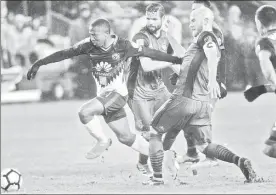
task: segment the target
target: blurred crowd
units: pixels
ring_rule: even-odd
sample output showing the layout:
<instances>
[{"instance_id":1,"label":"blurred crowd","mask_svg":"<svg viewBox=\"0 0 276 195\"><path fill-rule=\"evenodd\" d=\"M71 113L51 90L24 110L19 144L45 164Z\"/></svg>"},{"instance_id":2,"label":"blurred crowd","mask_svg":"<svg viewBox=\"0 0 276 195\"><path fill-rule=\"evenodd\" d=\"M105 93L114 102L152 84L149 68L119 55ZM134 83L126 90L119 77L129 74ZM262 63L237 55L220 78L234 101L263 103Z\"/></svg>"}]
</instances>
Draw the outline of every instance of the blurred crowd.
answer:
<instances>
[{"instance_id":1,"label":"blurred crowd","mask_svg":"<svg viewBox=\"0 0 276 195\"><path fill-rule=\"evenodd\" d=\"M49 44L59 45L58 42L62 42L60 48L69 46L76 43L89 35L88 32L88 27L91 21L99 17L103 17L109 19L116 34L122 37L130 39L145 23L144 13L145 7L152 1L56 1L52 1L51 6L51 12L58 16L52 17L50 26L49 23L49 16L45 10L41 11L37 8L32 10L31 14L26 15L22 10L17 13L13 10L9 10L6 5L6 1L1 1L1 41L2 53L1 68L7 68L19 65L23 67L29 67L33 61L37 59L39 55L35 56L33 51L39 40L48 40ZM257 33L254 21L254 15L255 11L262 2L248 1L233 2L229 1L214 1L212 7L215 14L216 22L222 29L224 33L227 56L227 86L229 90L239 90L243 89L248 85L256 85L263 79L255 73L258 67L258 62L254 52L254 43L257 37ZM170 26L163 26L170 33L186 48L187 48L191 41L191 35L189 29L189 15L191 8L192 1L160 1L164 6L168 16ZM68 70L77 73L78 87L75 93L86 98L95 96L95 85L92 76L87 73L89 62L86 56L74 58ZM41 0L41 9L46 9L47 5ZM36 14L36 12L46 13L44 15ZM68 28L62 28L62 26L68 26Z\"/></svg>"}]
</instances>

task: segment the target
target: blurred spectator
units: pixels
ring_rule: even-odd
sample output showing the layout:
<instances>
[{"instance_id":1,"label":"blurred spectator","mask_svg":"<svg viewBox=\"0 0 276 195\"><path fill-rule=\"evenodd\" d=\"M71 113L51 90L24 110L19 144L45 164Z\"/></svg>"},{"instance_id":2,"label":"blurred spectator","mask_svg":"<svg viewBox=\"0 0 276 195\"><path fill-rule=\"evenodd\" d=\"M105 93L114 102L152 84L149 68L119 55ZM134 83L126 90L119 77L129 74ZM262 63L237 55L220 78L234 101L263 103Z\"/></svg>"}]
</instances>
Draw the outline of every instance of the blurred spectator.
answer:
<instances>
[{"instance_id":1,"label":"blurred spectator","mask_svg":"<svg viewBox=\"0 0 276 195\"><path fill-rule=\"evenodd\" d=\"M250 87L251 86L255 86L260 85L260 84L265 82L263 75L259 73L261 73L260 67L258 65L259 62L257 57L255 53L255 42L258 37L258 34L256 30L254 22L247 21L249 22L245 23L244 30L244 38L242 44L242 52L244 59L245 74L244 79L245 77L246 88Z\"/></svg>"},{"instance_id":2,"label":"blurred spectator","mask_svg":"<svg viewBox=\"0 0 276 195\"><path fill-rule=\"evenodd\" d=\"M85 55L83 55L75 58L74 57L72 71L77 73L78 74L77 79L76 77L79 86L78 87L75 93L77 97L82 98L92 98L96 96L96 86L95 81L92 76L92 74L88 73L88 71L90 64L89 57ZM71 45L75 44L85 38L89 37L89 23L90 25L92 19L91 16L91 9L90 4L86 3L83 3L79 5L80 14L79 18L78 18L72 22L69 32L69 36L71 43Z\"/></svg>"},{"instance_id":3,"label":"blurred spectator","mask_svg":"<svg viewBox=\"0 0 276 195\"><path fill-rule=\"evenodd\" d=\"M14 37L13 37L15 45L15 53L16 65L21 65L22 67L26 66L30 66L29 57L29 55L32 50L35 43L32 28L27 24L28 22L28 18L21 14L17 14L15 17Z\"/></svg>"},{"instance_id":4,"label":"blurred spectator","mask_svg":"<svg viewBox=\"0 0 276 195\"><path fill-rule=\"evenodd\" d=\"M244 36L243 32L244 28L243 26L245 25L242 20L241 15L241 11L239 7L235 5L232 5L229 9L228 11L227 26L225 38L226 55L227 67L227 88L229 88L229 90L239 90L244 89L245 85L245 67L244 63L243 42Z\"/></svg>"}]
</instances>

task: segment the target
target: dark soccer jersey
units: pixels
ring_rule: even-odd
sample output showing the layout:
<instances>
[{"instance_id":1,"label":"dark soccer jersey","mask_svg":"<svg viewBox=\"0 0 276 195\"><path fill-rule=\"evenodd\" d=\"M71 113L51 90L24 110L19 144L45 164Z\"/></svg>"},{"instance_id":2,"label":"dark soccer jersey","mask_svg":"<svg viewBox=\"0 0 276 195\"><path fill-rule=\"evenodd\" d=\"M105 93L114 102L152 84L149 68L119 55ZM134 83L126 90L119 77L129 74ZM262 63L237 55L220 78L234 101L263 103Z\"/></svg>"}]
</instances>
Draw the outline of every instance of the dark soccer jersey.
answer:
<instances>
[{"instance_id":1,"label":"dark soccer jersey","mask_svg":"<svg viewBox=\"0 0 276 195\"><path fill-rule=\"evenodd\" d=\"M114 36L115 39L112 45L108 49L104 49L96 46L91 42L90 38L87 38L74 45L74 46L68 49L59 51L42 59L40 59L38 63L41 65L47 64L59 61L70 58L76 56L85 54L90 57L91 64L89 68L92 73L93 77L95 78L99 94L104 90L115 90L119 93L124 96L128 93L126 85L127 76L129 75L128 59L131 59L131 57L140 56L150 57L151 58L157 60L175 63L181 63L182 59L165 53L160 51L148 48L142 47L144 46L139 47L136 45L125 39L118 38L117 36Z\"/></svg>"},{"instance_id":2,"label":"dark soccer jersey","mask_svg":"<svg viewBox=\"0 0 276 195\"><path fill-rule=\"evenodd\" d=\"M213 33L205 31L201 33L195 41L190 45L185 54L183 62L181 66L179 77L178 81L176 85L176 88L173 93L175 95L182 95L189 98L202 101L210 101L208 86L209 78L209 70L206 57L203 48L204 44L211 39L218 46L217 38Z\"/></svg>"},{"instance_id":3,"label":"dark soccer jersey","mask_svg":"<svg viewBox=\"0 0 276 195\"><path fill-rule=\"evenodd\" d=\"M124 39L116 37L116 39L111 47L106 50L95 46L90 40L90 38L87 38L73 46L73 48L77 55L85 54L89 55L91 64L90 69L98 87L98 91L100 92L104 89L115 89L123 95L126 95L127 93L124 76L124 71L126 67L126 58L127 50L130 46L130 42Z\"/></svg>"},{"instance_id":4,"label":"dark soccer jersey","mask_svg":"<svg viewBox=\"0 0 276 195\"><path fill-rule=\"evenodd\" d=\"M132 79L129 80L129 82L134 82L128 84L129 88L130 96L133 96L134 99L151 99L155 97L158 92L166 88L162 79L162 70L156 70L148 72L145 72L142 68L140 64L140 60L138 59L133 59L131 66L135 66L137 68L131 67L131 71ZM169 42L165 32L161 30L161 34L158 38L148 32L146 28L143 28L142 30L133 37L133 42L142 41L144 46L150 48L158 50L167 53L169 46Z\"/></svg>"},{"instance_id":5,"label":"dark soccer jersey","mask_svg":"<svg viewBox=\"0 0 276 195\"><path fill-rule=\"evenodd\" d=\"M266 50L272 53L270 59L272 63L275 70L276 72L276 30L269 32L268 36L264 37L261 38L256 41L256 47L255 45L256 51L257 56L258 55L258 51L259 52L262 50Z\"/></svg>"}]
</instances>

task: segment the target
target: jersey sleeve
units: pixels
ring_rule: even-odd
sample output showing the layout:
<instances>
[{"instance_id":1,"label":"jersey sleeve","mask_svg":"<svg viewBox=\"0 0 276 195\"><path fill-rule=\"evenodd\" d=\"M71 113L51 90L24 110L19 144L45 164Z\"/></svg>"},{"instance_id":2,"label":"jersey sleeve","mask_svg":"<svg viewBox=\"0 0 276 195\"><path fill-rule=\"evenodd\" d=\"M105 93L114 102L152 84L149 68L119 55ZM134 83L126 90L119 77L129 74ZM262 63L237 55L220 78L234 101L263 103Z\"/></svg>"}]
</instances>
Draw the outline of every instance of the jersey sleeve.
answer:
<instances>
[{"instance_id":1,"label":"jersey sleeve","mask_svg":"<svg viewBox=\"0 0 276 195\"><path fill-rule=\"evenodd\" d=\"M87 54L87 49L88 51L89 47L90 46L90 48L94 48L92 47L91 46L93 46L92 43L91 43L89 38L85 38L87 39L84 39L75 44L71 47L71 52L75 54L73 55L79 56L77 55Z\"/></svg>"},{"instance_id":2,"label":"jersey sleeve","mask_svg":"<svg viewBox=\"0 0 276 195\"><path fill-rule=\"evenodd\" d=\"M133 42L128 41L126 42L126 46L125 59L126 59L130 57L138 57L140 56L152 58L154 60L170 62L176 64L181 64L182 62L182 58L176 57L161 51L153 49L143 46L141 46Z\"/></svg>"},{"instance_id":3,"label":"jersey sleeve","mask_svg":"<svg viewBox=\"0 0 276 195\"><path fill-rule=\"evenodd\" d=\"M216 36L219 48L221 49L225 49L224 42L224 38L223 33L219 26L215 23L213 25L213 32Z\"/></svg>"},{"instance_id":4,"label":"jersey sleeve","mask_svg":"<svg viewBox=\"0 0 276 195\"><path fill-rule=\"evenodd\" d=\"M259 39L256 43L256 47L255 52L256 50L256 54L257 56L259 52L263 50L265 50L271 52L271 54L274 54L275 53L275 49L273 45L268 38L263 38Z\"/></svg>"},{"instance_id":5,"label":"jersey sleeve","mask_svg":"<svg viewBox=\"0 0 276 195\"><path fill-rule=\"evenodd\" d=\"M212 42L216 44L218 47L218 44L217 39L213 33L206 31L205 31L201 33L198 38L197 43L200 48L203 49L203 46L206 44L212 43ZM208 45L207 46L208 48Z\"/></svg>"},{"instance_id":6,"label":"jersey sleeve","mask_svg":"<svg viewBox=\"0 0 276 195\"><path fill-rule=\"evenodd\" d=\"M144 33L140 32L138 33L133 37L132 41L139 45L140 46L149 47L149 40L148 38Z\"/></svg>"}]
</instances>

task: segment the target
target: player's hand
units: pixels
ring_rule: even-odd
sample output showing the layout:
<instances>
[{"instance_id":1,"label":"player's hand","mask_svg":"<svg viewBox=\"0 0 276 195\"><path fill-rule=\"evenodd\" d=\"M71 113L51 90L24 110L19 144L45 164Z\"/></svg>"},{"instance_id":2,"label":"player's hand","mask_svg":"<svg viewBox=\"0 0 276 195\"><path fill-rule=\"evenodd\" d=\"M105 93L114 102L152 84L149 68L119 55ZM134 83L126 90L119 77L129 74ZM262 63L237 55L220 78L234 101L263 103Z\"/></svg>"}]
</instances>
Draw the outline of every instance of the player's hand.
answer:
<instances>
[{"instance_id":1,"label":"player's hand","mask_svg":"<svg viewBox=\"0 0 276 195\"><path fill-rule=\"evenodd\" d=\"M178 65L176 64L182 64L184 59L183 57L174 56L178 58L172 63L174 64Z\"/></svg>"},{"instance_id":2,"label":"player's hand","mask_svg":"<svg viewBox=\"0 0 276 195\"><path fill-rule=\"evenodd\" d=\"M172 85L176 85L178 78L179 77L178 74L174 73L172 74L171 74L169 78L171 82Z\"/></svg>"},{"instance_id":3,"label":"player's hand","mask_svg":"<svg viewBox=\"0 0 276 195\"><path fill-rule=\"evenodd\" d=\"M38 71L40 66L36 64L32 65L32 66L28 71L27 75L27 79L30 80L34 78L36 76L37 72Z\"/></svg>"},{"instance_id":4,"label":"player's hand","mask_svg":"<svg viewBox=\"0 0 276 195\"><path fill-rule=\"evenodd\" d=\"M211 98L221 98L220 86L219 85L217 81L212 82L211 80L208 85L208 90L209 88Z\"/></svg>"}]
</instances>

